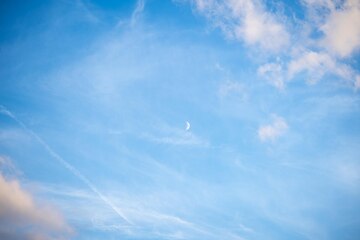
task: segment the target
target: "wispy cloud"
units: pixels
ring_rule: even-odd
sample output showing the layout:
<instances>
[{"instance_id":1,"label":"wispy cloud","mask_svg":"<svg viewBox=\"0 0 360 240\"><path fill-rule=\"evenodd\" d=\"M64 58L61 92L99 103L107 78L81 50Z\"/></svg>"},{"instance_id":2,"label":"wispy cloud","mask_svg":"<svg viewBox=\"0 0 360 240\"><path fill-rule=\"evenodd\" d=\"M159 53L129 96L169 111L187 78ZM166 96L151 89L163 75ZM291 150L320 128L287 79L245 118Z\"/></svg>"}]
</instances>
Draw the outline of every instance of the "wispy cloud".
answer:
<instances>
[{"instance_id":1,"label":"wispy cloud","mask_svg":"<svg viewBox=\"0 0 360 240\"><path fill-rule=\"evenodd\" d=\"M186 128L182 129L170 127L166 127L161 129L158 133L154 133L152 134L148 133L142 134L142 137L147 140L157 143L163 144L178 145L199 146L208 146L208 142L205 140L196 135L192 132L190 131L186 131Z\"/></svg>"},{"instance_id":2,"label":"wispy cloud","mask_svg":"<svg viewBox=\"0 0 360 240\"><path fill-rule=\"evenodd\" d=\"M76 0L71 3L74 4L77 10L78 9L81 13L82 17L87 21L91 22L92 23L99 23L100 21L100 20L88 6L87 7L88 2L84 2L83 0Z\"/></svg>"},{"instance_id":3,"label":"wispy cloud","mask_svg":"<svg viewBox=\"0 0 360 240\"><path fill-rule=\"evenodd\" d=\"M247 226L246 226L243 224L240 223L238 224L241 230L245 232L252 233L256 232L251 228Z\"/></svg>"},{"instance_id":4,"label":"wispy cloud","mask_svg":"<svg viewBox=\"0 0 360 240\"><path fill-rule=\"evenodd\" d=\"M303 71L307 72L309 80L308 81L312 83L316 82L322 78L326 73L331 73L340 77L344 79L349 79L353 76L351 68L346 65L339 63L329 55L325 53L309 51L305 51L299 58L291 60L288 66L288 75L289 79L292 79L294 75Z\"/></svg>"},{"instance_id":5,"label":"wispy cloud","mask_svg":"<svg viewBox=\"0 0 360 240\"><path fill-rule=\"evenodd\" d=\"M288 125L285 120L281 117L275 115L274 117L273 115L273 119L272 123L265 125L259 127L258 131L258 135L261 141L266 141L270 140L272 141L278 138L284 134L285 134L288 129Z\"/></svg>"},{"instance_id":6,"label":"wispy cloud","mask_svg":"<svg viewBox=\"0 0 360 240\"><path fill-rule=\"evenodd\" d=\"M144 10L146 2L146 0L137 0L135 8L133 12L132 13L130 23L133 27L134 26L138 20L141 14Z\"/></svg>"},{"instance_id":7,"label":"wispy cloud","mask_svg":"<svg viewBox=\"0 0 360 240\"><path fill-rule=\"evenodd\" d=\"M292 80L300 73L305 73L307 83L315 83L320 80L326 75L330 74L347 81L356 84L357 69L353 69L343 58L347 58L351 57L359 50L360 42L360 30L357 23L360 21L360 3L357 1L348 0L343 2L323 1L302 1L307 9L307 18L305 22L306 27L298 33L293 33L300 36L304 35L307 37L298 37L303 40L294 42L292 49L285 58L289 59L281 70L282 71L270 72L265 77L273 79L282 79L283 82ZM323 33L318 37L312 37L311 32ZM310 28L310 33L304 34Z\"/></svg>"},{"instance_id":8,"label":"wispy cloud","mask_svg":"<svg viewBox=\"0 0 360 240\"><path fill-rule=\"evenodd\" d=\"M354 87L356 91L360 89L360 75L358 75L357 74L356 79L354 83Z\"/></svg>"},{"instance_id":9,"label":"wispy cloud","mask_svg":"<svg viewBox=\"0 0 360 240\"><path fill-rule=\"evenodd\" d=\"M326 75L332 75L348 81L354 81L355 75L355 71L349 66L340 62L332 56L325 52L320 52L308 50L304 50L292 55L292 59L287 62L273 62L264 64L258 67L257 71L260 76L268 80L273 85L280 90L284 89L286 83L292 80L300 74L304 74L307 83L314 84L321 80Z\"/></svg>"},{"instance_id":10,"label":"wispy cloud","mask_svg":"<svg viewBox=\"0 0 360 240\"><path fill-rule=\"evenodd\" d=\"M21 171L15 167L15 166L9 157L0 155L0 171L5 177L8 174L12 176L17 176L21 175Z\"/></svg>"},{"instance_id":11,"label":"wispy cloud","mask_svg":"<svg viewBox=\"0 0 360 240\"><path fill-rule=\"evenodd\" d=\"M91 228L102 231L104 233L110 233L121 236L125 235L131 238L140 238L179 239L216 239L225 236L229 239L243 239L240 234L236 234L239 230L247 234L255 232L241 223L236 231L234 231L214 225L210 225L197 220L192 211L186 206L190 199L194 199L190 196L174 192L175 196L161 196L161 191L155 191L150 194L120 195L116 195L111 199L115 202L121 202L124 207L123 209L127 216L133 220L134 225L128 225L120 223L115 219L113 214L109 214L108 210L99 204L98 199L92 197L90 192L83 190L78 190L71 187L67 188L60 186L50 186L42 187L40 186L40 190L47 194L55 195L62 198L59 204L63 204L69 213L75 213L77 215L71 214L70 219L85 219L91 222ZM71 204L66 204L66 199L71 200ZM170 203L168 197L175 199ZM180 207L174 209L175 205ZM170 192L163 192L167 195ZM191 200L191 205L195 203ZM170 204L170 208L165 207Z\"/></svg>"},{"instance_id":12,"label":"wispy cloud","mask_svg":"<svg viewBox=\"0 0 360 240\"><path fill-rule=\"evenodd\" d=\"M203 145L207 145L207 143L190 132L186 132L182 133L180 131L169 136L158 136L146 134L143 135L144 139L147 139L154 142L158 143L174 145L191 145L196 146Z\"/></svg>"},{"instance_id":13,"label":"wispy cloud","mask_svg":"<svg viewBox=\"0 0 360 240\"><path fill-rule=\"evenodd\" d=\"M4 107L5 106L0 105L0 113L7 115L15 121L39 143L41 144L50 155L60 163L68 170L91 189L102 201L106 204L120 217L128 223L131 224L131 221L122 213L121 209L120 209L116 206L105 196L94 186L92 182L87 178L78 170L75 167L65 160L52 149L46 142L30 129L11 112Z\"/></svg>"},{"instance_id":14,"label":"wispy cloud","mask_svg":"<svg viewBox=\"0 0 360 240\"><path fill-rule=\"evenodd\" d=\"M111 199L115 202L121 202L125 205L123 209L135 224L131 225L121 223L115 218L113 214L109 214L109 209L104 208L97 199L92 196L91 192L84 189L75 189L72 187L39 184L37 188L45 194L53 196L58 199L62 199L59 202L60 205L65 204L63 207L70 213L76 213L76 216L72 216L71 219L83 219L90 220L93 228L103 231L117 232L119 234L125 234L131 237L162 237L175 234L177 232L182 232L187 236L191 236L189 231L197 233L206 233L206 230L187 220L172 213L167 213L161 206L157 206L159 200L156 192L150 196L147 195L141 196L136 195L132 196L126 195L116 196ZM77 204L66 205L67 200Z\"/></svg>"},{"instance_id":15,"label":"wispy cloud","mask_svg":"<svg viewBox=\"0 0 360 240\"><path fill-rule=\"evenodd\" d=\"M343 151L330 174L314 170L315 161L322 170L326 162L318 162L318 157L333 151L330 140L346 133L346 144L357 141L358 92L321 88L334 78L346 79L358 91L360 87L360 75L350 66L357 61L349 58L357 51L353 44L347 49L332 44L330 30L321 26L342 25L331 20L331 13L349 14L350 10L342 7L342 1L337 2L322 0L312 2L327 2L319 20L309 19L306 13L302 23L292 21L291 14L303 17L302 1L297 3L235 0L192 0L198 14L203 15L220 31L215 34L204 34L200 29L203 22L189 16L188 9L157 1L138 1L114 6L96 2L96 11L103 22L95 26L87 21L71 21L62 7L60 14L72 24L54 29L51 33L54 39L38 38L48 47L28 50L30 45L13 44L18 54L11 55L16 63L23 55L32 60L37 55L42 61L28 71L7 71L5 66L1 76L10 76L2 91L1 101L16 113L0 106L1 120L5 120L0 133L0 169L8 163L7 154L13 157L20 156L16 163L22 164L25 177L38 181L40 193L52 199L76 229L81 239L91 239L100 236L104 239L257 239L290 238L327 239L321 232L335 232L354 228L359 217L346 215L351 210L357 211L359 173L357 145ZM59 53L59 47L66 43L78 49L77 54L72 51L57 61L48 63L47 56ZM314 84L324 78L324 84L304 88L299 80ZM349 225L340 228L335 222L319 221L325 219L336 219ZM119 16L125 16L124 24L116 28L111 27L119 20ZM271 116L263 121L264 112L276 112L282 116ZM338 182L353 186L357 191L349 192ZM26 146L15 132L25 136L30 143ZM345 155L354 152L346 164L341 165ZM342 209L339 201L353 202ZM304 24L311 34L304 31L296 24ZM192 125L187 132L184 124L187 119ZM219 40L219 33L227 38L231 42ZM274 9L284 3L284 12ZM266 83L274 86L282 92L267 87ZM21 64L32 66L26 58ZM264 78L267 82L257 81L258 77ZM34 200L34 208L41 209ZM33 168L36 163L42 168Z\"/></svg>"},{"instance_id":16,"label":"wispy cloud","mask_svg":"<svg viewBox=\"0 0 360 240\"><path fill-rule=\"evenodd\" d=\"M335 176L339 181L354 189L359 190L360 176L360 164L356 162L339 162L334 168Z\"/></svg>"},{"instance_id":17,"label":"wispy cloud","mask_svg":"<svg viewBox=\"0 0 360 240\"><path fill-rule=\"evenodd\" d=\"M244 85L239 82L233 81L225 81L225 82L221 84L219 88L218 93L220 97L225 97L229 95L236 95L240 96L241 99L245 99L246 97L246 93Z\"/></svg>"},{"instance_id":18,"label":"wispy cloud","mask_svg":"<svg viewBox=\"0 0 360 240\"><path fill-rule=\"evenodd\" d=\"M283 67L281 63L275 62L277 63L267 63L265 64L260 66L257 70L257 72L260 76L265 78L266 79L273 85L277 88L280 89L284 89L285 82L283 70Z\"/></svg>"}]
</instances>

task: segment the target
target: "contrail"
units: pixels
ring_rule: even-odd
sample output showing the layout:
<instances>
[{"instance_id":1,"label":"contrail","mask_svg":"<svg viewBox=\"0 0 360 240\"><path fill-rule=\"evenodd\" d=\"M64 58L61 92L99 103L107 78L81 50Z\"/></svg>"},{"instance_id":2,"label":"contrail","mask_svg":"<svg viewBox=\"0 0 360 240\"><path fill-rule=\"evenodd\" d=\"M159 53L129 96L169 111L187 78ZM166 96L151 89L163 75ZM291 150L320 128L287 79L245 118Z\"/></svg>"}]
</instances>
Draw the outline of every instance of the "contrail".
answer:
<instances>
[{"instance_id":1,"label":"contrail","mask_svg":"<svg viewBox=\"0 0 360 240\"><path fill-rule=\"evenodd\" d=\"M124 215L120 209L119 209L105 196L80 172L73 166L59 155L40 137L30 129L11 112L4 107L5 106L0 105L0 113L1 113L8 116L14 120L16 122L27 132L39 142L46 150L50 155L58 161L73 174L93 191L103 202L107 205L118 215L128 223L131 224L133 223Z\"/></svg>"}]
</instances>

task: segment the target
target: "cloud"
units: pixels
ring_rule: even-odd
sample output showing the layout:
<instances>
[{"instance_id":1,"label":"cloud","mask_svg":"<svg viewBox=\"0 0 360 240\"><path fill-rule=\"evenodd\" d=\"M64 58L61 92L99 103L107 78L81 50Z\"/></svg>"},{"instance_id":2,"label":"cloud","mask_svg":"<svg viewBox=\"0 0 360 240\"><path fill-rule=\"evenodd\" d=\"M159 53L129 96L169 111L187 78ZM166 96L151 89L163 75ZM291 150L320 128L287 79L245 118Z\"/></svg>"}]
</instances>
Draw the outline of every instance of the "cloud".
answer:
<instances>
[{"instance_id":1,"label":"cloud","mask_svg":"<svg viewBox=\"0 0 360 240\"><path fill-rule=\"evenodd\" d=\"M360 89L360 75L357 75L355 79L354 86L356 91Z\"/></svg>"},{"instance_id":2,"label":"cloud","mask_svg":"<svg viewBox=\"0 0 360 240\"><path fill-rule=\"evenodd\" d=\"M157 137L152 137L151 140L155 142L167 144L176 145L204 145L204 143L198 138L192 134L190 133L186 133L179 135L175 136Z\"/></svg>"},{"instance_id":3,"label":"cloud","mask_svg":"<svg viewBox=\"0 0 360 240\"><path fill-rule=\"evenodd\" d=\"M270 13L265 11L261 3L256 1L239 1L231 0L230 5L234 10L236 16L241 19L242 23L235 27L235 36L239 39L243 38L246 43L251 45L256 44L260 45L263 49L279 50L285 46L289 43L289 35L286 30L284 25L277 21L276 16Z\"/></svg>"},{"instance_id":4,"label":"cloud","mask_svg":"<svg viewBox=\"0 0 360 240\"><path fill-rule=\"evenodd\" d=\"M261 141L266 141L270 140L272 141L276 139L285 134L288 129L288 126L284 118L278 116L274 116L273 118L273 122L270 124L262 126L258 129L258 135Z\"/></svg>"},{"instance_id":5,"label":"cloud","mask_svg":"<svg viewBox=\"0 0 360 240\"><path fill-rule=\"evenodd\" d=\"M358 188L360 181L360 164L356 163L352 163L340 162L342 163L335 167L335 173L338 180L348 186L358 190L360 188Z\"/></svg>"},{"instance_id":6,"label":"cloud","mask_svg":"<svg viewBox=\"0 0 360 240\"><path fill-rule=\"evenodd\" d=\"M307 51L302 54L302 55L295 59L291 60L288 66L288 73L289 79L293 78L294 76L295 75L299 73L304 71L308 72L312 79L310 82L315 82L321 78L330 67L334 67L335 65L334 61L327 54L314 52L312 51Z\"/></svg>"},{"instance_id":7,"label":"cloud","mask_svg":"<svg viewBox=\"0 0 360 240\"><path fill-rule=\"evenodd\" d=\"M138 19L143 11L145 7L145 0L138 0L136 4L136 6L131 16L131 24L132 26L135 25Z\"/></svg>"},{"instance_id":8,"label":"cloud","mask_svg":"<svg viewBox=\"0 0 360 240\"><path fill-rule=\"evenodd\" d=\"M204 140L191 132L185 130L177 129L173 128L175 129L170 129L166 132L160 135L145 134L144 133L142 137L147 140L157 143L173 145L203 146L208 146L208 143Z\"/></svg>"},{"instance_id":9,"label":"cloud","mask_svg":"<svg viewBox=\"0 0 360 240\"><path fill-rule=\"evenodd\" d=\"M122 213L121 209L116 206L104 195L98 189L95 185L76 168L54 151L43 139L30 129L10 111L6 108L0 104L0 113L5 114L16 122L40 144L50 154L52 158L56 160L64 167L75 176L91 189L94 194L95 194L108 206L122 219L126 221L127 223L131 224L131 221Z\"/></svg>"},{"instance_id":10,"label":"cloud","mask_svg":"<svg viewBox=\"0 0 360 240\"><path fill-rule=\"evenodd\" d=\"M10 180L6 179L1 172L0 175L0 239L64 239L71 234L72 231L60 214L52 207L36 204L32 195L23 189L18 181L14 179Z\"/></svg>"},{"instance_id":11,"label":"cloud","mask_svg":"<svg viewBox=\"0 0 360 240\"><path fill-rule=\"evenodd\" d=\"M342 58L349 57L360 48L360 29L357 24L360 20L360 2L353 0L348 0L344 2L321 0L306 0L302 1L307 10L306 19L301 23L275 11L268 11L263 1L231 0L220 1L214 0L194 0L196 8L203 15L216 27L220 28L228 38L239 40L250 46L269 51L276 60L275 62L268 62L258 67L257 74L280 90L284 89L286 82L293 79L298 74L305 73L306 81L310 83L315 83L321 79L327 74L332 74L346 80L354 81L356 71L348 64L341 62ZM296 42L290 38L290 32L296 36ZM279 57L286 59L283 63L279 61ZM285 49L290 50L285 53Z\"/></svg>"},{"instance_id":12,"label":"cloud","mask_svg":"<svg viewBox=\"0 0 360 240\"><path fill-rule=\"evenodd\" d=\"M286 82L293 80L298 74L304 74L305 78L307 82L313 84L319 81L327 74L331 74L345 80L353 81L356 78L354 70L349 66L340 62L329 54L325 52L320 52L308 50L302 50L293 55L291 59L287 63L272 62L266 63L257 68L258 75L264 78L277 88L282 90L285 86Z\"/></svg>"},{"instance_id":13,"label":"cloud","mask_svg":"<svg viewBox=\"0 0 360 240\"><path fill-rule=\"evenodd\" d=\"M288 64L287 75L288 73L288 79L292 79L295 75L302 72L306 72L309 78L308 81L314 83L321 79L326 73L331 73L345 79L350 79L352 76L352 72L351 68L344 64L339 63L328 54L323 52L308 51L304 51L300 56L296 58L291 60Z\"/></svg>"},{"instance_id":14,"label":"cloud","mask_svg":"<svg viewBox=\"0 0 360 240\"><path fill-rule=\"evenodd\" d=\"M174 209L173 206L183 202L186 198L180 194L158 191L154 191L150 194L142 193L131 194L127 193L112 192L112 197L113 201L124 205L126 214L133 220L134 225L127 225L122 223L105 207L86 189L78 189L71 187L41 184L41 191L57 196L54 199L62 199L59 204L65 204L64 208L74 221L84 221L85 218L91 221L91 229L100 230L106 232L114 232L130 238L137 238L146 239L150 238L163 239L174 239L168 236L177 234L181 231L186 239L195 239L193 236L199 236L197 239L211 234L212 229L208 229L207 227L192 221L191 217L186 215L179 209L183 209L183 206ZM173 174L170 174L166 181L172 181ZM157 178L162 173L156 172ZM67 199L72 202L68 206ZM194 183L192 180L191 184L193 187ZM171 198L171 203L167 199ZM168 208L169 203L172 207Z\"/></svg>"},{"instance_id":15,"label":"cloud","mask_svg":"<svg viewBox=\"0 0 360 240\"><path fill-rule=\"evenodd\" d=\"M243 41L244 42L249 45L258 46L265 50L278 51L287 46L290 38L285 25L278 20L278 16L267 11L261 1L233 0L222 1L210 0L195 0L195 5L198 11L206 16L215 26L220 28L228 37Z\"/></svg>"},{"instance_id":16,"label":"cloud","mask_svg":"<svg viewBox=\"0 0 360 240\"><path fill-rule=\"evenodd\" d=\"M258 68L257 72L258 74L266 79L273 85L277 88L279 89L283 89L284 87L284 83L283 68L281 64L279 63L268 63L263 65L262 65Z\"/></svg>"},{"instance_id":17,"label":"cloud","mask_svg":"<svg viewBox=\"0 0 360 240\"><path fill-rule=\"evenodd\" d=\"M254 233L255 231L251 228L247 226L246 226L243 224L239 223L238 225L241 230L241 231L249 233Z\"/></svg>"},{"instance_id":18,"label":"cloud","mask_svg":"<svg viewBox=\"0 0 360 240\"><path fill-rule=\"evenodd\" d=\"M147 129L140 133L139 134L140 139L158 144L162 144L178 146L202 147L208 147L210 143L204 137L200 136L192 131L193 127L197 124L192 125L191 129L186 130L186 126L182 127L171 125L164 121L160 120L161 121L155 121L153 127Z\"/></svg>"},{"instance_id":19,"label":"cloud","mask_svg":"<svg viewBox=\"0 0 360 240\"><path fill-rule=\"evenodd\" d=\"M229 95L231 94L235 94L239 96L243 99L246 97L245 89L243 85L241 83L233 81L227 81L222 84L221 84L219 88L218 93L220 97L224 97Z\"/></svg>"},{"instance_id":20,"label":"cloud","mask_svg":"<svg viewBox=\"0 0 360 240\"><path fill-rule=\"evenodd\" d=\"M6 156L1 156L0 154L0 172L4 174L2 175L8 176L6 175L17 176L21 175L21 173L15 166L12 162L11 159Z\"/></svg>"},{"instance_id":21,"label":"cloud","mask_svg":"<svg viewBox=\"0 0 360 240\"><path fill-rule=\"evenodd\" d=\"M348 57L352 55L355 51L359 49L360 45L360 29L359 25L360 21L360 2L356 0L347 0L341 8L336 8L332 10L325 23L321 28L325 35L323 42L328 50L332 52L341 57Z\"/></svg>"}]
</instances>

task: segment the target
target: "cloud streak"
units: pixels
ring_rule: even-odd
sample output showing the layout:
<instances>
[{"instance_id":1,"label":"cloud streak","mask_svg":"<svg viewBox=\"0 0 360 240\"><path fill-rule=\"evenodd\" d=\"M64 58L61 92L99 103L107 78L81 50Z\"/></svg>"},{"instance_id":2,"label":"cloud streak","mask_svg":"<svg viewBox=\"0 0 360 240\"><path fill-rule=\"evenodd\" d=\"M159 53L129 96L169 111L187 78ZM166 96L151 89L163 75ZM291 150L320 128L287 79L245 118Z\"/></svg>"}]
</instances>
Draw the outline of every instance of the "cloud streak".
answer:
<instances>
[{"instance_id":1,"label":"cloud streak","mask_svg":"<svg viewBox=\"0 0 360 240\"><path fill-rule=\"evenodd\" d=\"M145 7L145 0L138 0L136 4L136 6L131 16L131 23L130 21L131 26L134 26L136 23L140 15L143 11Z\"/></svg>"},{"instance_id":2,"label":"cloud streak","mask_svg":"<svg viewBox=\"0 0 360 240\"><path fill-rule=\"evenodd\" d=\"M155 143L164 144L174 145L185 146L191 146L206 147L210 144L204 139L203 139L190 131L188 131L185 129L181 129L170 127L165 127L159 130L160 134L159 133L155 134L143 134L142 137L144 139Z\"/></svg>"},{"instance_id":3,"label":"cloud streak","mask_svg":"<svg viewBox=\"0 0 360 240\"><path fill-rule=\"evenodd\" d=\"M96 188L88 178L87 178L78 170L54 151L46 142L30 129L20 120L11 112L4 107L5 106L0 105L0 113L7 115L15 121L39 143L43 146L48 153L68 170L86 185L107 205L120 217L124 220L129 224L133 224L118 207L114 205L111 201Z\"/></svg>"}]
</instances>

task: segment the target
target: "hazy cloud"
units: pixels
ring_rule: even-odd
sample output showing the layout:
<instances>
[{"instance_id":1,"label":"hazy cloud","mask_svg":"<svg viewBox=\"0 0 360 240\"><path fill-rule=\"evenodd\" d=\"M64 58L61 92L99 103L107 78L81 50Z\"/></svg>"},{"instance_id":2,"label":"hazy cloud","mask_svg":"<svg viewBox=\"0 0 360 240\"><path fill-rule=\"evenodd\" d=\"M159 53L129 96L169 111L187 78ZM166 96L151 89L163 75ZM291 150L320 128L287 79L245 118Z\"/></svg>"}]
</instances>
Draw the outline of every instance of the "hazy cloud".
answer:
<instances>
[{"instance_id":1,"label":"hazy cloud","mask_svg":"<svg viewBox=\"0 0 360 240\"><path fill-rule=\"evenodd\" d=\"M266 125L260 126L260 128L258 130L258 135L261 141L275 140L276 139L284 134L285 134L288 129L288 126L284 118L278 116L274 116L273 119L272 123Z\"/></svg>"},{"instance_id":2,"label":"hazy cloud","mask_svg":"<svg viewBox=\"0 0 360 240\"><path fill-rule=\"evenodd\" d=\"M262 65L258 68L257 72L258 74L266 79L273 85L277 88L279 89L283 89L284 87L284 79L283 68L281 64L279 63L268 63L263 65Z\"/></svg>"},{"instance_id":3,"label":"hazy cloud","mask_svg":"<svg viewBox=\"0 0 360 240\"><path fill-rule=\"evenodd\" d=\"M330 55L323 52L305 51L298 57L290 61L288 65L288 78L291 79L297 74L301 72L306 72L308 75L308 81L313 83L319 80L327 73L331 73L345 79L350 79L352 76L352 72L351 68L344 64L339 63L334 59Z\"/></svg>"},{"instance_id":4,"label":"hazy cloud","mask_svg":"<svg viewBox=\"0 0 360 240\"><path fill-rule=\"evenodd\" d=\"M329 54L325 52L319 52L308 50L303 50L293 55L291 59L287 63L271 62L267 63L260 66L257 71L259 75L267 80L278 89L283 89L287 81L290 81L294 78L299 74L304 73L306 77L307 83L315 83L322 79L326 74L331 74L345 80L354 81L355 77L355 71L349 66L340 62Z\"/></svg>"},{"instance_id":5,"label":"hazy cloud","mask_svg":"<svg viewBox=\"0 0 360 240\"><path fill-rule=\"evenodd\" d=\"M150 141L157 143L174 145L178 145L199 146L208 146L208 143L203 139L199 137L193 133L189 131L186 131L185 128L183 130L179 129L171 129L167 132L164 132L161 134L154 135L150 134L143 134L143 138Z\"/></svg>"},{"instance_id":6,"label":"hazy cloud","mask_svg":"<svg viewBox=\"0 0 360 240\"><path fill-rule=\"evenodd\" d=\"M355 79L354 85L355 89L355 90L359 90L360 88L360 75L357 75Z\"/></svg>"},{"instance_id":7,"label":"hazy cloud","mask_svg":"<svg viewBox=\"0 0 360 240\"><path fill-rule=\"evenodd\" d=\"M342 162L342 163L335 167L335 175L339 181L347 185L348 186L353 188L359 190L360 176L360 167L359 163L349 162Z\"/></svg>"},{"instance_id":8,"label":"hazy cloud","mask_svg":"<svg viewBox=\"0 0 360 240\"><path fill-rule=\"evenodd\" d=\"M138 19L140 15L143 11L145 7L145 0L138 0L136 4L136 6L131 16L131 25L134 25Z\"/></svg>"},{"instance_id":9,"label":"hazy cloud","mask_svg":"<svg viewBox=\"0 0 360 240\"><path fill-rule=\"evenodd\" d=\"M243 85L241 83L233 81L227 81L220 85L218 92L219 96L222 97L229 96L227 95L234 94L238 95L242 98L245 98L246 96L245 89Z\"/></svg>"},{"instance_id":10,"label":"hazy cloud","mask_svg":"<svg viewBox=\"0 0 360 240\"><path fill-rule=\"evenodd\" d=\"M21 173L14 165L11 160L11 159L6 156L1 156L0 154L0 173L1 173L6 176L8 174L12 176L17 176L21 174Z\"/></svg>"}]
</instances>

